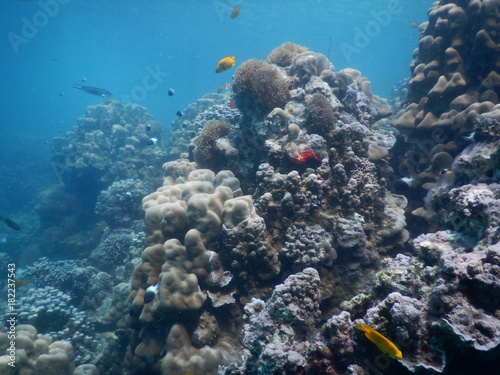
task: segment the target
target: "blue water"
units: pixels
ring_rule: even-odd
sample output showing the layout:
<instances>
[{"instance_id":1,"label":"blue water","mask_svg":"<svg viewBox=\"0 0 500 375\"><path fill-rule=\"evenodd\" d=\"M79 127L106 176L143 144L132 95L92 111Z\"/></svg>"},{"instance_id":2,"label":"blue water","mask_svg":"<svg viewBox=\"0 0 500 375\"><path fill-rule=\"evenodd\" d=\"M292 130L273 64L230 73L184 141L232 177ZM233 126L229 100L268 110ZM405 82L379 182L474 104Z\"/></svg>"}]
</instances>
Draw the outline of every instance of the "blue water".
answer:
<instances>
[{"instance_id":1,"label":"blue water","mask_svg":"<svg viewBox=\"0 0 500 375\"><path fill-rule=\"evenodd\" d=\"M238 64L250 58L264 59L271 50L286 41L297 43L328 56L337 70L348 67L357 69L370 79L374 93L389 98L393 85L409 75L409 65L418 42L418 30L410 26L411 22L423 23L432 0L362 0L269 1L197 0L149 0L143 1L121 0L46 0L34 1L0 0L0 55L2 59L0 100L2 111L0 118L0 135L2 142L0 153L0 173L9 175L9 191L3 186L0 211L7 209L3 206L19 197L12 178L19 177L19 184L26 183L25 174L48 173L51 138L71 130L87 106L101 103L102 99L72 88L73 83L101 87L111 91L115 99L122 102L136 102L146 107L167 130L177 111L209 92L215 92L220 85L230 81L236 69L215 75L215 66L222 57L235 54ZM228 17L234 5L241 5L241 15L235 19ZM175 96L166 95L169 88L175 88ZM9 209L20 209L16 203Z\"/></svg>"}]
</instances>

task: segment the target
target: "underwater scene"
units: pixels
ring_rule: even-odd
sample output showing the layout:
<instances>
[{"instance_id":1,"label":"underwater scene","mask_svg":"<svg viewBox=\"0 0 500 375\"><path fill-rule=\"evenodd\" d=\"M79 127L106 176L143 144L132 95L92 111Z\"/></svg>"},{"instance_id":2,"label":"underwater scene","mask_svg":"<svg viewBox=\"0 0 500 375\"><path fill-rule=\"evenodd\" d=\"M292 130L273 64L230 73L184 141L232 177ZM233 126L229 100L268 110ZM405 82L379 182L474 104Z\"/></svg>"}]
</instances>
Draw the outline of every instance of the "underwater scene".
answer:
<instances>
[{"instance_id":1,"label":"underwater scene","mask_svg":"<svg viewBox=\"0 0 500 375\"><path fill-rule=\"evenodd\" d=\"M1 103L0 134L0 375L500 375L500 0L312 0L308 1L162 0L0 0Z\"/></svg>"}]
</instances>

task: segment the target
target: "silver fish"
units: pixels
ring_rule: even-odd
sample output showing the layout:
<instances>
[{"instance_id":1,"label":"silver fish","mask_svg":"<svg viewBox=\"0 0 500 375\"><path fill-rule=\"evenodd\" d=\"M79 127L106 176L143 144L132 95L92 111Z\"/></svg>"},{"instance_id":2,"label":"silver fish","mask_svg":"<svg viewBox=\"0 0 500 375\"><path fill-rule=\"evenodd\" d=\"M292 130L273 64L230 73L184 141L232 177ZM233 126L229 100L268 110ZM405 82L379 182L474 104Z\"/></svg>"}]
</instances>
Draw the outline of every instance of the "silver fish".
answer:
<instances>
[{"instance_id":1,"label":"silver fish","mask_svg":"<svg viewBox=\"0 0 500 375\"><path fill-rule=\"evenodd\" d=\"M110 91L100 88L89 86L85 86L77 84L73 84L73 87L84 91L92 95L103 97L108 97L113 95Z\"/></svg>"}]
</instances>

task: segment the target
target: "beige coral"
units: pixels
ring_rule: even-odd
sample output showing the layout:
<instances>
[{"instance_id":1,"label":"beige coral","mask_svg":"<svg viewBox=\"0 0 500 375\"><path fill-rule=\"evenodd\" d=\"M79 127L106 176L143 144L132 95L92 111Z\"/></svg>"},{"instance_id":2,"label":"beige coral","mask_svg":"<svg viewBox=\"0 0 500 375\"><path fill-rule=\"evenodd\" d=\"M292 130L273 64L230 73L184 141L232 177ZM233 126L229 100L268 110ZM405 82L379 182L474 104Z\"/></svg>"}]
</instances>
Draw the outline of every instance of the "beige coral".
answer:
<instances>
[{"instance_id":1,"label":"beige coral","mask_svg":"<svg viewBox=\"0 0 500 375\"><path fill-rule=\"evenodd\" d=\"M162 361L162 375L183 375L187 374L198 375L213 375L217 374L218 367L222 360L221 355L218 350L209 348L197 349L193 347L187 331L183 325L174 324L171 329L167 339L167 354Z\"/></svg>"}]
</instances>

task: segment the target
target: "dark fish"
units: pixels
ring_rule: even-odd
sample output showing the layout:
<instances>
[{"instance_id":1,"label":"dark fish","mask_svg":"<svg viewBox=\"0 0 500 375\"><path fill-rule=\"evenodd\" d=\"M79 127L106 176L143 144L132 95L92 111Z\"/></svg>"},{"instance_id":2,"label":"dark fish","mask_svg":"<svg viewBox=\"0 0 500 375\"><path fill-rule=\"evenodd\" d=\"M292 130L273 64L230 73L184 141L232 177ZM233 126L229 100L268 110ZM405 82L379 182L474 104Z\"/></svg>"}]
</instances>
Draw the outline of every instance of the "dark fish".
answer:
<instances>
[{"instance_id":1,"label":"dark fish","mask_svg":"<svg viewBox=\"0 0 500 375\"><path fill-rule=\"evenodd\" d=\"M147 124L146 127L146 131L150 131L152 128L153 127L149 124Z\"/></svg>"},{"instance_id":2,"label":"dark fish","mask_svg":"<svg viewBox=\"0 0 500 375\"><path fill-rule=\"evenodd\" d=\"M176 114L177 116L181 117L185 114L181 111L177 111Z\"/></svg>"},{"instance_id":3,"label":"dark fish","mask_svg":"<svg viewBox=\"0 0 500 375\"><path fill-rule=\"evenodd\" d=\"M19 230L21 229L20 225L7 218L3 217L0 217L0 220L7 224L10 228L15 230Z\"/></svg>"},{"instance_id":4,"label":"dark fish","mask_svg":"<svg viewBox=\"0 0 500 375\"><path fill-rule=\"evenodd\" d=\"M146 290L144 296L144 302L145 304L149 303L154 300L155 296L158 294L159 288L159 284L161 283L157 283L157 284L149 286Z\"/></svg>"},{"instance_id":5,"label":"dark fish","mask_svg":"<svg viewBox=\"0 0 500 375\"><path fill-rule=\"evenodd\" d=\"M107 90L100 88L89 86L85 86L77 84L73 84L73 87L84 91L92 95L103 97L107 97L112 96L112 93Z\"/></svg>"},{"instance_id":6,"label":"dark fish","mask_svg":"<svg viewBox=\"0 0 500 375\"><path fill-rule=\"evenodd\" d=\"M14 281L15 285L15 287L21 287L29 285L29 282L25 280L19 280L19 279Z\"/></svg>"},{"instance_id":7,"label":"dark fish","mask_svg":"<svg viewBox=\"0 0 500 375\"><path fill-rule=\"evenodd\" d=\"M175 90L171 88L168 90L168 95L171 96L173 96L175 94Z\"/></svg>"}]
</instances>

